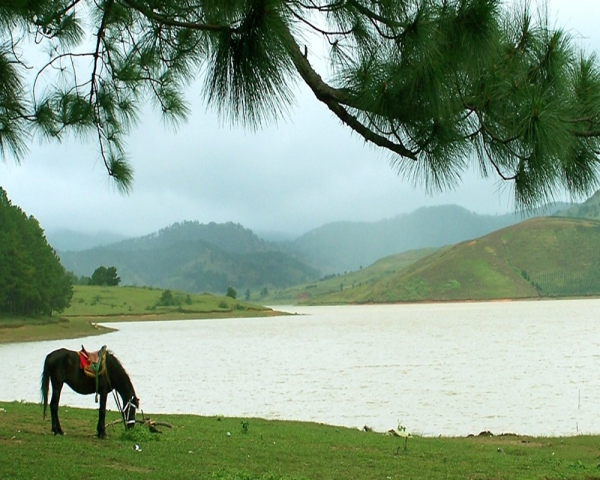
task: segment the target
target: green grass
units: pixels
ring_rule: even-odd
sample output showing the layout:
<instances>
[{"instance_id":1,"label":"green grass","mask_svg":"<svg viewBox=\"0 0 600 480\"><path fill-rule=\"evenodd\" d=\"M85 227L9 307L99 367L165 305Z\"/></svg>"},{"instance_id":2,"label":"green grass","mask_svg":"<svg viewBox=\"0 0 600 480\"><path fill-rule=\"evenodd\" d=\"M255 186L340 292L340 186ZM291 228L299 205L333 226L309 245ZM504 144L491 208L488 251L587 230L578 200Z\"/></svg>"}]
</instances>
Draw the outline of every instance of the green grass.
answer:
<instances>
[{"instance_id":1,"label":"green grass","mask_svg":"<svg viewBox=\"0 0 600 480\"><path fill-rule=\"evenodd\" d=\"M209 294L188 294L184 292L172 291L174 305L162 306L159 303L164 290L150 287L123 287L75 286L71 306L62 313L66 318L81 317L127 317L131 316L151 318L155 316L173 316L181 318L200 315L205 317L216 314L228 314L228 316L252 316L257 313L264 314L272 310L271 309L252 303L242 301L228 297Z\"/></svg>"},{"instance_id":2,"label":"green grass","mask_svg":"<svg viewBox=\"0 0 600 480\"><path fill-rule=\"evenodd\" d=\"M97 414L94 410L61 407L59 412L66 435L58 438L51 435L49 418L42 420L41 407L35 404L0 402L0 474L2 480L50 478L73 479L197 479L247 480L448 479L500 480L505 479L599 479L598 460L600 436L581 436L562 438L534 438L509 435L488 437L436 438L411 437L404 451L404 439L373 432L308 423L254 419L204 417L185 415L151 415L154 420L172 424L172 429L160 427L162 434L151 434L145 427L137 427L127 435L120 424L108 428L109 439L100 441L93 436ZM116 412L108 412L107 422L118 419Z\"/></svg>"},{"instance_id":3,"label":"green grass","mask_svg":"<svg viewBox=\"0 0 600 480\"><path fill-rule=\"evenodd\" d=\"M182 292L173 291L174 305L164 306L158 305L164 290L144 287L121 287L75 286L71 306L60 315L49 318L20 318L0 317L0 343L74 338L105 333L107 329L97 324L101 322L140 321L215 318L269 316L282 314L266 307L226 297L207 294L192 295Z\"/></svg>"}]
</instances>

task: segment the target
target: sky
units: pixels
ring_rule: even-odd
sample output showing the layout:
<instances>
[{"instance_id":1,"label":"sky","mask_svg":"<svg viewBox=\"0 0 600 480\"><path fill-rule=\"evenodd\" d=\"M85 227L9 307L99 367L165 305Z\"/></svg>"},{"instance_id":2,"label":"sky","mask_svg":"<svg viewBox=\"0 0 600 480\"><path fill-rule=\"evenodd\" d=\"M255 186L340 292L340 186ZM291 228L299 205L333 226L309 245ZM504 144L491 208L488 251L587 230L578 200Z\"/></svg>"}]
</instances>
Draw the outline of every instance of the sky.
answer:
<instances>
[{"instance_id":1,"label":"sky","mask_svg":"<svg viewBox=\"0 0 600 480\"><path fill-rule=\"evenodd\" d=\"M480 214L500 214L514 211L511 186L494 179L481 179L477 171L468 171L454 190L433 194L396 173L391 166L389 152L367 144L343 125L304 86L296 87L296 103L286 118L255 132L223 123L215 113L206 109L198 90L190 89L188 97L193 110L186 123L175 130L162 124L159 114L149 108L140 123L128 138L127 149L134 171L133 191L126 195L119 193L109 179L94 142L84 143L76 139L68 139L61 144L33 141L19 165L11 158L0 159L0 182L12 203L36 218L47 232L65 229L85 233L110 232L128 236L144 235L181 221L238 223L258 233L275 232L298 235L334 221L376 221L411 212L423 206L455 204ZM600 0L548 0L550 16L561 27L573 34L584 49L600 51Z\"/></svg>"}]
</instances>

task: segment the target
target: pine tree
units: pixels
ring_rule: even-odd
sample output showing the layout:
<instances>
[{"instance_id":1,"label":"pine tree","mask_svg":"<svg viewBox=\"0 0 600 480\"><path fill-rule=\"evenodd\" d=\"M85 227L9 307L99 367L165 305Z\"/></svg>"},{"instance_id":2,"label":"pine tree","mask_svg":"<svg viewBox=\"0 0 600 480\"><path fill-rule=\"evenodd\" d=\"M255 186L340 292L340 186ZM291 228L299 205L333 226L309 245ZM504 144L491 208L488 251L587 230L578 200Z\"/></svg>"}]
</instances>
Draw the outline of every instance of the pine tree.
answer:
<instances>
[{"instance_id":1,"label":"pine tree","mask_svg":"<svg viewBox=\"0 0 600 480\"><path fill-rule=\"evenodd\" d=\"M123 142L143 103L151 99L168 121L178 122L189 112L183 95L190 83L203 73L202 92L206 102L232 121L256 128L285 114L293 99L293 84L303 81L320 101L347 126L368 141L391 152L394 169L431 189L451 188L474 162L484 176L495 175L513 185L518 206L534 206L565 190L577 197L591 194L598 186L598 160L600 129L600 72L597 58L580 50L566 31L550 29L548 17L495 0L137 0L16 0L0 4L0 150L20 156L32 131L59 138L71 131L78 135L94 132L109 174L124 191L131 187L132 171L123 151ZM31 39L51 53L46 66L34 77L26 74L29 61L22 46ZM329 67L322 69L312 49L319 40L329 48Z\"/></svg>"},{"instance_id":2,"label":"pine tree","mask_svg":"<svg viewBox=\"0 0 600 480\"><path fill-rule=\"evenodd\" d=\"M31 316L42 315L51 316L53 312L60 312L69 306L73 294L71 281L54 250L47 242L38 221L33 217L28 217L19 207L12 205L5 191L0 186L0 266L0 315L23 316Z\"/></svg>"}]
</instances>

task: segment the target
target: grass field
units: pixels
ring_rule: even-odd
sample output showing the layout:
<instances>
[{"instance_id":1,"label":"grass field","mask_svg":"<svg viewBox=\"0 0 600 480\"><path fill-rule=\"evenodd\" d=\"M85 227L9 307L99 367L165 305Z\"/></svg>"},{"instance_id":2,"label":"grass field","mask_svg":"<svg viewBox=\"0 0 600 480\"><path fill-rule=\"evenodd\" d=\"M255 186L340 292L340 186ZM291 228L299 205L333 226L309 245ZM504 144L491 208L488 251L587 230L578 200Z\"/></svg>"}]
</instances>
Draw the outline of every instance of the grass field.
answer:
<instances>
[{"instance_id":1,"label":"grass field","mask_svg":"<svg viewBox=\"0 0 600 480\"><path fill-rule=\"evenodd\" d=\"M192 295L182 292L172 291L172 304L162 305L161 299L165 291L153 288L124 287L75 286L71 306L61 314L48 318L33 319L29 318L0 318L0 343L73 338L104 333L108 330L99 325L102 321L109 322L218 318L269 316L282 314L266 307L222 296L207 294Z\"/></svg>"},{"instance_id":2,"label":"grass field","mask_svg":"<svg viewBox=\"0 0 600 480\"><path fill-rule=\"evenodd\" d=\"M171 423L172 428L159 427L162 433L151 434L146 427L137 427L127 434L120 423L108 428L109 439L100 441L93 436L97 415L97 411L60 407L61 422L67 434L63 437L51 436L49 419L43 420L40 406L36 404L0 402L0 479L141 479L312 480L465 479L492 480L511 479L600 479L599 460L600 436L581 436L562 438L535 438L510 435L451 438L410 437L405 451L405 439L380 433L308 423L254 419L204 417L185 415L149 415L156 421ZM108 412L107 423L118 419L117 412Z\"/></svg>"},{"instance_id":3,"label":"grass field","mask_svg":"<svg viewBox=\"0 0 600 480\"><path fill-rule=\"evenodd\" d=\"M111 287L89 286L75 286L71 306L63 312L63 316L68 318L79 317L126 317L130 316L150 318L154 316L182 316L187 315L200 316L227 314L231 316L250 316L257 312L263 314L271 310L256 304L242 301L228 297L209 294L191 294L175 291L171 291L172 299L169 305L160 302L165 290L151 287Z\"/></svg>"}]
</instances>

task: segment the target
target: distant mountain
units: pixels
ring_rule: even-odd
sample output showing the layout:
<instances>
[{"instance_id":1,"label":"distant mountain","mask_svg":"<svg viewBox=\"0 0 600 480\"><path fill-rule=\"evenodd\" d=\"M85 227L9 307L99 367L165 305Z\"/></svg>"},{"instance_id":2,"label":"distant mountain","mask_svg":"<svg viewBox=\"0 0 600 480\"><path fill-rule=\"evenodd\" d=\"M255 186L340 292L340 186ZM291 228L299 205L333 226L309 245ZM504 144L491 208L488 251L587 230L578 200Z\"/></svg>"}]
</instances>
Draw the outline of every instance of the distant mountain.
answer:
<instances>
[{"instance_id":1,"label":"distant mountain","mask_svg":"<svg viewBox=\"0 0 600 480\"><path fill-rule=\"evenodd\" d=\"M196 222L185 222L174 224L153 234L79 252L59 252L60 259L66 269L80 276L90 276L98 266L115 266L124 285L145 285L182 290L194 293L203 292L224 293L230 285L241 294L247 289L282 288L305 282L318 277L319 272L279 245L262 240L239 224L200 224Z\"/></svg>"},{"instance_id":2,"label":"distant mountain","mask_svg":"<svg viewBox=\"0 0 600 480\"><path fill-rule=\"evenodd\" d=\"M411 213L376 222L341 222L331 223L311 231L292 241L278 242L266 241L239 224L202 224L191 221L174 224L152 234L80 251L66 251L56 247L64 267L79 276L90 276L98 266L116 267L124 285L144 285L183 290L193 293L204 292L223 293L230 285L240 292L270 289L282 289L312 281L320 277L360 270L385 257L417 249L442 247L478 237L521 221L526 215L509 214L496 216L475 214L457 206L439 206L419 209ZM534 216L566 209L567 205L554 205L527 215Z\"/></svg>"},{"instance_id":3,"label":"distant mountain","mask_svg":"<svg viewBox=\"0 0 600 480\"><path fill-rule=\"evenodd\" d=\"M582 203L569 206L569 208L564 209L557 213L557 215L578 218L585 218L600 219L600 190L591 197Z\"/></svg>"},{"instance_id":4,"label":"distant mountain","mask_svg":"<svg viewBox=\"0 0 600 480\"><path fill-rule=\"evenodd\" d=\"M63 229L49 230L45 231L45 236L49 244L57 251L80 251L85 250L99 246L108 245L127 239L128 237L110 232L98 232L94 234L89 234Z\"/></svg>"},{"instance_id":5,"label":"distant mountain","mask_svg":"<svg viewBox=\"0 0 600 480\"><path fill-rule=\"evenodd\" d=\"M126 240L111 245L112 249L123 251L154 250L158 248L167 248L182 242L196 241L200 240L213 245L224 251L232 253L244 253L274 251L282 250L281 246L261 239L250 230L245 228L241 225L230 222L223 224L212 222L208 224L201 224L196 221L185 221L175 223L152 234Z\"/></svg>"},{"instance_id":6,"label":"distant mountain","mask_svg":"<svg viewBox=\"0 0 600 480\"><path fill-rule=\"evenodd\" d=\"M308 262L325 274L334 274L357 270L370 264L383 257L411 250L425 248L436 248L457 243L469 239L476 238L504 227L518 223L526 218L533 216L552 214L559 209L565 208L565 204L553 204L543 209L526 214L486 215L475 214L459 206L451 205L420 208L414 212L378 222L339 222L327 224L319 228L312 230L290 243L290 247L306 257Z\"/></svg>"},{"instance_id":7,"label":"distant mountain","mask_svg":"<svg viewBox=\"0 0 600 480\"><path fill-rule=\"evenodd\" d=\"M600 295L600 221L559 217L542 217L527 220L518 224L496 231L485 236L440 249L405 268L368 284L347 286L331 293L307 299L311 303L371 303L508 299L541 297Z\"/></svg>"}]
</instances>

